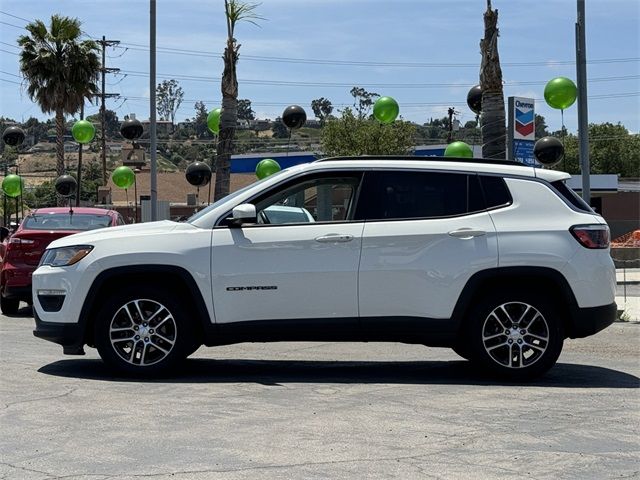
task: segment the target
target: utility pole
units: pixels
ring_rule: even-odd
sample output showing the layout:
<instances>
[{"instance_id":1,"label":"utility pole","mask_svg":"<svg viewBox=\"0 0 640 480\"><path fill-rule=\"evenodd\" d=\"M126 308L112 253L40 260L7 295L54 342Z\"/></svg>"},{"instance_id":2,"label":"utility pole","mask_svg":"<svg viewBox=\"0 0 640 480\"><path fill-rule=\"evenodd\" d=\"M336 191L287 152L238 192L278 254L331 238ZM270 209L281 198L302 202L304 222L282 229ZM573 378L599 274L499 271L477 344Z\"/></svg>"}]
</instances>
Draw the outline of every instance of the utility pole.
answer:
<instances>
[{"instance_id":1,"label":"utility pole","mask_svg":"<svg viewBox=\"0 0 640 480\"><path fill-rule=\"evenodd\" d=\"M106 40L105 36L102 36L102 39L97 41L102 47L102 57L101 76L102 86L100 94L101 100L100 114L101 120L101 146L102 150L101 157L102 161L103 185L107 186L106 161L106 139L105 116L105 99L108 98L118 97L120 94L108 93L105 92L105 78L107 73L114 73L119 71L121 69L115 68L106 68L106 47L117 45L121 42L117 40Z\"/></svg>"},{"instance_id":2,"label":"utility pole","mask_svg":"<svg viewBox=\"0 0 640 480\"><path fill-rule=\"evenodd\" d=\"M590 205L590 172L588 128L587 84L586 61L585 6L585 0L577 0L577 22L575 26L576 42L576 62L578 97L578 126L579 148L579 156L581 165L582 183L582 196L584 201Z\"/></svg>"},{"instance_id":3,"label":"utility pole","mask_svg":"<svg viewBox=\"0 0 640 480\"><path fill-rule=\"evenodd\" d=\"M76 207L80 207L81 183L82 167L83 145L82 143L78 143L79 150L78 151L77 179L76 202ZM84 120L84 97L83 102L81 106L80 113L80 120Z\"/></svg>"},{"instance_id":4,"label":"utility pole","mask_svg":"<svg viewBox=\"0 0 640 480\"><path fill-rule=\"evenodd\" d=\"M453 139L453 117L456 113L460 113L455 111L453 107L449 107L447 113L448 111L448 130L447 143L451 143Z\"/></svg>"},{"instance_id":5,"label":"utility pole","mask_svg":"<svg viewBox=\"0 0 640 480\"><path fill-rule=\"evenodd\" d=\"M150 86L150 176L150 187L151 221L157 221L158 217L157 212L157 159L156 116L156 20L156 0L150 0Z\"/></svg>"}]
</instances>

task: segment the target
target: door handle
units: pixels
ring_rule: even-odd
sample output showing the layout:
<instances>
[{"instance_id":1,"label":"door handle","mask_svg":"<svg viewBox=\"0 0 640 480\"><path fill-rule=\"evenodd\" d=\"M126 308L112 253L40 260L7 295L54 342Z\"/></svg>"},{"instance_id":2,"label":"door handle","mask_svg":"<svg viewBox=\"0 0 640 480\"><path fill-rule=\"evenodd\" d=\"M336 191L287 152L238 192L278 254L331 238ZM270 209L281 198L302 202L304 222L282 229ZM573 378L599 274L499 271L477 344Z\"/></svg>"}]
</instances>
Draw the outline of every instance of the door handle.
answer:
<instances>
[{"instance_id":1,"label":"door handle","mask_svg":"<svg viewBox=\"0 0 640 480\"><path fill-rule=\"evenodd\" d=\"M353 240L353 235L343 234L328 234L315 238L317 242L325 243L348 242Z\"/></svg>"},{"instance_id":2,"label":"door handle","mask_svg":"<svg viewBox=\"0 0 640 480\"><path fill-rule=\"evenodd\" d=\"M462 239L469 239L475 237L486 235L487 231L477 229L469 228L460 228L460 229L452 231L451 230L448 234L451 236Z\"/></svg>"}]
</instances>

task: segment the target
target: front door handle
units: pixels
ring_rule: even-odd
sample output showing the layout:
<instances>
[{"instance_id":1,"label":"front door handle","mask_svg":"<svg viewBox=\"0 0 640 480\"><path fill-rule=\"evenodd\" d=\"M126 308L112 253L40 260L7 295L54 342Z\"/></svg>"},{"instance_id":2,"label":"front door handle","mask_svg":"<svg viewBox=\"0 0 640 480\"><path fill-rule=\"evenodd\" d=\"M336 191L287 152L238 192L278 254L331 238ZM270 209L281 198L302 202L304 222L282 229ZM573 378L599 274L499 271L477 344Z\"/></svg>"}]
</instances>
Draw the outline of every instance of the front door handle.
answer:
<instances>
[{"instance_id":1,"label":"front door handle","mask_svg":"<svg viewBox=\"0 0 640 480\"><path fill-rule=\"evenodd\" d=\"M487 231L477 229L469 228L460 228L460 229L452 231L451 230L448 234L451 236L462 239L469 239L475 237L486 235Z\"/></svg>"},{"instance_id":2,"label":"front door handle","mask_svg":"<svg viewBox=\"0 0 640 480\"><path fill-rule=\"evenodd\" d=\"M328 234L315 238L316 242L327 243L334 243L339 242L344 243L353 240L353 235L343 234Z\"/></svg>"}]
</instances>

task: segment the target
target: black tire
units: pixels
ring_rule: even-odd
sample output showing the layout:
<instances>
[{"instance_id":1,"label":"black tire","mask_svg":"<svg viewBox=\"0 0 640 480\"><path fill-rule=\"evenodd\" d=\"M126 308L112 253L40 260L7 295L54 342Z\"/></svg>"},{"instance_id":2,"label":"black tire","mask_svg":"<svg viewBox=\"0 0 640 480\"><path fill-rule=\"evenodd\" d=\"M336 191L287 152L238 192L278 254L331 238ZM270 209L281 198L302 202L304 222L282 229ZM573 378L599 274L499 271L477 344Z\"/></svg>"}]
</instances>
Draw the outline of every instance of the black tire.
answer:
<instances>
[{"instance_id":1,"label":"black tire","mask_svg":"<svg viewBox=\"0 0 640 480\"><path fill-rule=\"evenodd\" d=\"M562 350L564 338L563 324L557 308L548 296L533 292L502 291L490 294L480 301L473 309L466 323L466 340L472 361L485 372L491 375L516 381L532 379L545 373L555 364Z\"/></svg>"},{"instance_id":2,"label":"black tire","mask_svg":"<svg viewBox=\"0 0 640 480\"><path fill-rule=\"evenodd\" d=\"M7 298L0 294L0 309L4 315L15 315L18 313L20 301L19 298Z\"/></svg>"},{"instance_id":3,"label":"black tire","mask_svg":"<svg viewBox=\"0 0 640 480\"><path fill-rule=\"evenodd\" d=\"M198 345L188 310L179 301L175 293L163 287L147 285L119 291L107 298L101 307L95 325L95 344L103 361L115 370L125 374L148 377L159 376L173 371ZM112 332L112 327L120 330Z\"/></svg>"},{"instance_id":4,"label":"black tire","mask_svg":"<svg viewBox=\"0 0 640 480\"><path fill-rule=\"evenodd\" d=\"M471 353L468 346L467 347L466 343L461 342L452 347L452 349L455 353L461 357L466 360L471 360Z\"/></svg>"}]
</instances>

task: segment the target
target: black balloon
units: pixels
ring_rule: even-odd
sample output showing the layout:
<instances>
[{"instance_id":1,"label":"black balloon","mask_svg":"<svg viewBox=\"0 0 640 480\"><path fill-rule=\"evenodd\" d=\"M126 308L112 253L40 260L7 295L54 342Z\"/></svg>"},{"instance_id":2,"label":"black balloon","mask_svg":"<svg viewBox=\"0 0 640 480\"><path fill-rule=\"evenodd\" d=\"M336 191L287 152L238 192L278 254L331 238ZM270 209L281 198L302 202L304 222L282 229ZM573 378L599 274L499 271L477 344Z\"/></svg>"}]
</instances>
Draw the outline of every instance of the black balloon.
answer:
<instances>
[{"instance_id":1,"label":"black balloon","mask_svg":"<svg viewBox=\"0 0 640 480\"><path fill-rule=\"evenodd\" d=\"M77 182L75 178L70 175L61 175L56 179L55 184L55 189L58 194L64 197L69 197L74 195L77 190Z\"/></svg>"},{"instance_id":2,"label":"black balloon","mask_svg":"<svg viewBox=\"0 0 640 480\"><path fill-rule=\"evenodd\" d=\"M7 127L3 133L3 140L7 145L12 146L16 146L22 144L25 138L25 134L23 130L16 126Z\"/></svg>"},{"instance_id":3,"label":"black balloon","mask_svg":"<svg viewBox=\"0 0 640 480\"><path fill-rule=\"evenodd\" d=\"M535 142L534 149L534 156L542 165L551 166L557 164L564 158L564 147L560 140L554 137L546 136Z\"/></svg>"},{"instance_id":4,"label":"black balloon","mask_svg":"<svg viewBox=\"0 0 640 480\"><path fill-rule=\"evenodd\" d=\"M470 89L467 95L467 103L470 109L477 115L481 114L482 102L482 90L480 85L476 85Z\"/></svg>"},{"instance_id":5,"label":"black balloon","mask_svg":"<svg viewBox=\"0 0 640 480\"><path fill-rule=\"evenodd\" d=\"M297 105L289 105L284 111L282 115L282 121L288 128L292 129L297 129L302 127L305 123L307 118L305 110L301 107Z\"/></svg>"},{"instance_id":6,"label":"black balloon","mask_svg":"<svg viewBox=\"0 0 640 480\"><path fill-rule=\"evenodd\" d=\"M143 127L140 121L136 119L128 119L123 121L120 128L120 132L123 137L129 140L134 140L140 138L143 133Z\"/></svg>"},{"instance_id":7,"label":"black balloon","mask_svg":"<svg viewBox=\"0 0 640 480\"><path fill-rule=\"evenodd\" d=\"M210 182L212 175L210 167L205 163L196 161L188 165L185 173L188 183L194 186L201 187L206 186Z\"/></svg>"}]
</instances>

